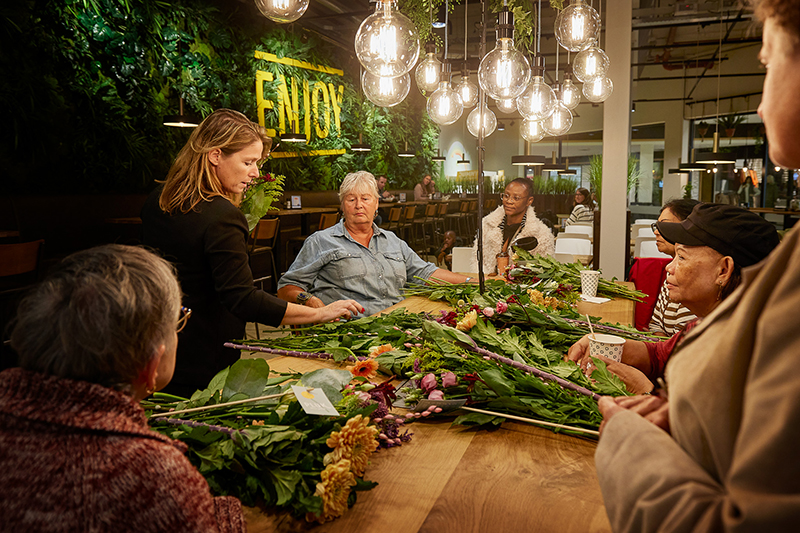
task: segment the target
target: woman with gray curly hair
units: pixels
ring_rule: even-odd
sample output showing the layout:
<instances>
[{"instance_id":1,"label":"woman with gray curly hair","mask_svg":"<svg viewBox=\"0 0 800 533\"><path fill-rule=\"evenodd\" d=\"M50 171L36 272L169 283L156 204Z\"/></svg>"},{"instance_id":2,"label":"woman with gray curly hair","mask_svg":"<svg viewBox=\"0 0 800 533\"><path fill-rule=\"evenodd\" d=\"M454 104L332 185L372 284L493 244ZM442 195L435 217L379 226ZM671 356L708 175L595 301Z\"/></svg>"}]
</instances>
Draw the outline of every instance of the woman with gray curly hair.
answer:
<instances>
[{"instance_id":1,"label":"woman with gray curly hair","mask_svg":"<svg viewBox=\"0 0 800 533\"><path fill-rule=\"evenodd\" d=\"M432 277L452 283L470 282L471 278L438 268L434 264L424 261L402 240L393 233L380 229L373 221L380 200L374 176L365 170L346 175L340 188L339 197L344 217L339 223L325 230L316 232L307 239L297 257L279 283L278 296L290 302L302 303L311 307L319 307L339 299L354 299L364 306L366 315L373 314L398 302L403 298L401 289L416 278L428 279Z\"/></svg>"},{"instance_id":2,"label":"woman with gray curly hair","mask_svg":"<svg viewBox=\"0 0 800 533\"><path fill-rule=\"evenodd\" d=\"M24 531L245 531L240 502L232 497L212 498L206 481L183 454L185 446L150 430L139 401L169 383L174 369L178 333L192 312L181 307L181 290L172 267L158 256L141 248L108 245L72 254L21 301L10 343L19 356L20 367L0 372L0 489L0 505L5 529Z\"/></svg>"}]
</instances>

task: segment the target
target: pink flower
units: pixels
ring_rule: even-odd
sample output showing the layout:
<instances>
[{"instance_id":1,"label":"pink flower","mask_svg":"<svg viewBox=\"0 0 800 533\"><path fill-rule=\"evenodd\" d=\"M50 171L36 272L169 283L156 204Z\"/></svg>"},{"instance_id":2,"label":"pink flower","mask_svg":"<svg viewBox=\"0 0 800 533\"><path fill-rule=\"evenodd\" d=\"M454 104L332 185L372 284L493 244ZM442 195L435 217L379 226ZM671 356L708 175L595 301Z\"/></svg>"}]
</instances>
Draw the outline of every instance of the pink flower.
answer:
<instances>
[{"instance_id":1,"label":"pink flower","mask_svg":"<svg viewBox=\"0 0 800 533\"><path fill-rule=\"evenodd\" d=\"M435 375L433 373L429 373L422 378L420 386L424 393L428 393L436 389L438 385L436 379Z\"/></svg>"},{"instance_id":2,"label":"pink flower","mask_svg":"<svg viewBox=\"0 0 800 533\"><path fill-rule=\"evenodd\" d=\"M445 388L457 385L457 379L456 375L452 372L446 372L442 374L442 386Z\"/></svg>"},{"instance_id":3,"label":"pink flower","mask_svg":"<svg viewBox=\"0 0 800 533\"><path fill-rule=\"evenodd\" d=\"M508 309L508 305L505 301L499 300L496 305L496 309L497 313L503 313L507 311Z\"/></svg>"},{"instance_id":4,"label":"pink flower","mask_svg":"<svg viewBox=\"0 0 800 533\"><path fill-rule=\"evenodd\" d=\"M434 390L428 395L428 399L431 400L443 400L444 398L443 392L439 390Z\"/></svg>"},{"instance_id":5,"label":"pink flower","mask_svg":"<svg viewBox=\"0 0 800 533\"><path fill-rule=\"evenodd\" d=\"M490 318L494 315L495 311L492 307L486 307L482 311L485 316Z\"/></svg>"}]
</instances>

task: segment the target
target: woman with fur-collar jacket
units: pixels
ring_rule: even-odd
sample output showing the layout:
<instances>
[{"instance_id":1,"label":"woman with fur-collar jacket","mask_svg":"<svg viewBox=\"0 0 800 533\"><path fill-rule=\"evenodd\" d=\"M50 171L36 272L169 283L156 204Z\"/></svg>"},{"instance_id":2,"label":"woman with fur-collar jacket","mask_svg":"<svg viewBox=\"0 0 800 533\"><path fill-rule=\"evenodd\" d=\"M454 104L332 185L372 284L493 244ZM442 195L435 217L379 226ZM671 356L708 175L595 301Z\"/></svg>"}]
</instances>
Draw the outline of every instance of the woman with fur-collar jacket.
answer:
<instances>
[{"instance_id":1,"label":"woman with fur-collar jacket","mask_svg":"<svg viewBox=\"0 0 800 533\"><path fill-rule=\"evenodd\" d=\"M502 205L483 218L483 255L484 271L488 273L495 272L497 267L496 255L502 251L508 251L509 245L522 238L529 237L535 237L538 241L538 246L530 253L553 256L555 249L554 238L551 230L535 216L535 212L532 206L533 200L531 179L525 178L518 178L508 183L502 196ZM477 237L472 247L477 255Z\"/></svg>"}]
</instances>

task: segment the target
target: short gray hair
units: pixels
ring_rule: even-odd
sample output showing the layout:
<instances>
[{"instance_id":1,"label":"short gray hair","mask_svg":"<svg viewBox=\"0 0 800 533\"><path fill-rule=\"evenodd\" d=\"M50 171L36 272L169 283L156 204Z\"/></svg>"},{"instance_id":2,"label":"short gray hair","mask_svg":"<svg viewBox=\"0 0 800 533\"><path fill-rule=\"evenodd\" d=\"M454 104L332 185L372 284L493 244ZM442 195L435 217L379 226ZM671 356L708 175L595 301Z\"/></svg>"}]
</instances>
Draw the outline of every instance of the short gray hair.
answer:
<instances>
[{"instance_id":1,"label":"short gray hair","mask_svg":"<svg viewBox=\"0 0 800 533\"><path fill-rule=\"evenodd\" d=\"M376 198L379 197L375 176L368 171L358 171L346 175L339 189L339 199L341 203L345 196L353 192L368 192Z\"/></svg>"},{"instance_id":2,"label":"short gray hair","mask_svg":"<svg viewBox=\"0 0 800 533\"><path fill-rule=\"evenodd\" d=\"M180 308L181 292L173 267L155 254L142 248L120 245L105 245L72 254L63 260L52 273L21 301L10 343L19 356L20 366L27 370L70 379L92 382L127 393L131 392L131 386L154 355L159 346L166 343L174 333Z\"/></svg>"}]
</instances>

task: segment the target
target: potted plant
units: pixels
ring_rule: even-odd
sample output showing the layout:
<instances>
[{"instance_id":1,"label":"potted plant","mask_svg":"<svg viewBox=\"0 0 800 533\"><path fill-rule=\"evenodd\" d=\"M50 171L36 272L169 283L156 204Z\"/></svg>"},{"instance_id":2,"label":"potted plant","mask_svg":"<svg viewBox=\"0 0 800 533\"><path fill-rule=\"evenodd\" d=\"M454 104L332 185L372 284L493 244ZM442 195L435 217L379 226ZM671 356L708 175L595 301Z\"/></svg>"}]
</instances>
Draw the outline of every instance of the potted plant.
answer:
<instances>
[{"instance_id":1,"label":"potted plant","mask_svg":"<svg viewBox=\"0 0 800 533\"><path fill-rule=\"evenodd\" d=\"M590 161L589 170L589 182L593 193L595 194L599 209L601 202L602 176L602 155L593 155ZM627 193L637 186L641 175L638 169L638 157L630 155L628 159L627 172Z\"/></svg>"},{"instance_id":2,"label":"potted plant","mask_svg":"<svg viewBox=\"0 0 800 533\"><path fill-rule=\"evenodd\" d=\"M725 130L726 135L729 139L729 143L732 142L732 138L735 133L736 127L744 121L744 117L741 115L737 115L732 113L718 118L718 123L719 127Z\"/></svg>"},{"instance_id":3,"label":"potted plant","mask_svg":"<svg viewBox=\"0 0 800 533\"><path fill-rule=\"evenodd\" d=\"M707 134L709 127L710 127L708 123L704 121L700 121L696 126L696 130L699 135L700 135L702 141L703 139L703 142L706 134Z\"/></svg>"}]
</instances>

